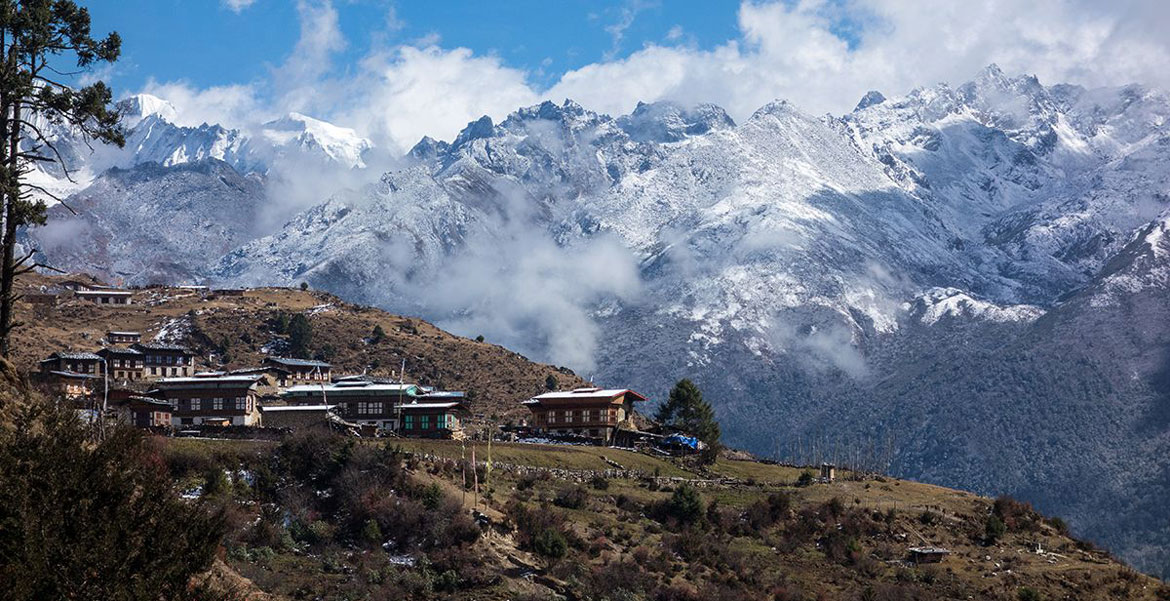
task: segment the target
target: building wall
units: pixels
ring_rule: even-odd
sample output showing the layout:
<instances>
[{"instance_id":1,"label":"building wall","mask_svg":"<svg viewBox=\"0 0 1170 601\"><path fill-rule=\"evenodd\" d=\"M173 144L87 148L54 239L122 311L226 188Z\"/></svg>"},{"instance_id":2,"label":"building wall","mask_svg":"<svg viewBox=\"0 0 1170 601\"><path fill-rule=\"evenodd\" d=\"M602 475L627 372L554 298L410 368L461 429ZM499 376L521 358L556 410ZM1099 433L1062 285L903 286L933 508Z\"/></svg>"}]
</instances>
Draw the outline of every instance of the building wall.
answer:
<instances>
[{"instance_id":1,"label":"building wall","mask_svg":"<svg viewBox=\"0 0 1170 601\"><path fill-rule=\"evenodd\" d=\"M404 413L401 417L401 424L400 433L405 436L429 437L436 436L442 436L462 428L461 422L457 415L448 411L413 411Z\"/></svg>"}]
</instances>

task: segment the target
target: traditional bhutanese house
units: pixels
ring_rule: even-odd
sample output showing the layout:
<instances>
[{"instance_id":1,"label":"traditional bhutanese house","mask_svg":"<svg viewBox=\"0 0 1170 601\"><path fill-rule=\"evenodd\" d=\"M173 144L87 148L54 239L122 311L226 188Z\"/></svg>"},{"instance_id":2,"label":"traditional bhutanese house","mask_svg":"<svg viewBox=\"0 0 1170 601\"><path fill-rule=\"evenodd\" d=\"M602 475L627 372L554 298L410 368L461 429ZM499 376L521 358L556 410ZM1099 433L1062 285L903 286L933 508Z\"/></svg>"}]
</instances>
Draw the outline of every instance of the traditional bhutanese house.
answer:
<instances>
[{"instance_id":1,"label":"traditional bhutanese house","mask_svg":"<svg viewBox=\"0 0 1170 601\"><path fill-rule=\"evenodd\" d=\"M264 366L273 366L285 370L288 374L284 379L276 382L277 387L285 388L303 384L330 382L332 374L330 364L320 361L275 357L267 357L264 361Z\"/></svg>"},{"instance_id":2,"label":"traditional bhutanese house","mask_svg":"<svg viewBox=\"0 0 1170 601\"><path fill-rule=\"evenodd\" d=\"M347 421L364 426L370 426L382 431L398 431L398 406L413 401L421 395L417 386L404 384L387 384L364 381L348 381L332 384L301 385L290 388L283 393L282 397L288 405L336 405L338 415Z\"/></svg>"},{"instance_id":3,"label":"traditional bhutanese house","mask_svg":"<svg viewBox=\"0 0 1170 601\"><path fill-rule=\"evenodd\" d=\"M85 352L55 352L39 363L40 371L44 373L55 371L68 372L96 376L102 375L103 371L102 366L103 358L95 353Z\"/></svg>"},{"instance_id":4,"label":"traditional bhutanese house","mask_svg":"<svg viewBox=\"0 0 1170 601\"><path fill-rule=\"evenodd\" d=\"M142 380L144 376L144 358L143 353L133 348L117 347L108 347L100 350L96 353L106 361L106 369L110 378L117 382L132 382Z\"/></svg>"},{"instance_id":5,"label":"traditional bhutanese house","mask_svg":"<svg viewBox=\"0 0 1170 601\"><path fill-rule=\"evenodd\" d=\"M74 372L66 370L50 370L41 372L39 376L40 381L45 384L52 394L69 399L76 399L92 396L100 381L100 376Z\"/></svg>"},{"instance_id":6,"label":"traditional bhutanese house","mask_svg":"<svg viewBox=\"0 0 1170 601\"><path fill-rule=\"evenodd\" d=\"M335 405L295 405L273 406L266 405L261 407L264 426L268 428L281 428L300 429L320 426L325 427L340 422Z\"/></svg>"},{"instance_id":7,"label":"traditional bhutanese house","mask_svg":"<svg viewBox=\"0 0 1170 601\"><path fill-rule=\"evenodd\" d=\"M259 386L259 393L265 397L274 397L278 395L286 389L286 387L282 387L280 383L290 381L291 372L273 365L265 365L267 366L235 369L230 371L228 375L262 375L267 376L266 380L267 384Z\"/></svg>"},{"instance_id":8,"label":"traditional bhutanese house","mask_svg":"<svg viewBox=\"0 0 1170 601\"><path fill-rule=\"evenodd\" d=\"M89 301L95 304L106 305L130 305L132 301L132 292L124 290L106 289L96 289L92 290L78 290L74 292L75 297Z\"/></svg>"},{"instance_id":9,"label":"traditional bhutanese house","mask_svg":"<svg viewBox=\"0 0 1170 601\"><path fill-rule=\"evenodd\" d=\"M420 399L399 406L401 428L398 431L404 436L426 438L453 438L458 439L464 436L461 420L468 414L463 402L463 393L433 393L424 394Z\"/></svg>"},{"instance_id":10,"label":"traditional bhutanese house","mask_svg":"<svg viewBox=\"0 0 1170 601\"><path fill-rule=\"evenodd\" d=\"M133 331L108 331L106 334L106 341L111 344L131 344L141 342L141 333Z\"/></svg>"},{"instance_id":11,"label":"traditional bhutanese house","mask_svg":"<svg viewBox=\"0 0 1170 601\"><path fill-rule=\"evenodd\" d=\"M148 343L134 343L131 348L140 352L143 357L143 379L156 379L162 377L189 377L194 375L194 353L182 346L153 342Z\"/></svg>"},{"instance_id":12,"label":"traditional bhutanese house","mask_svg":"<svg viewBox=\"0 0 1170 601\"><path fill-rule=\"evenodd\" d=\"M246 289L239 288L237 289L217 289L213 291L213 294L217 296L230 297L242 297L246 295Z\"/></svg>"},{"instance_id":13,"label":"traditional bhutanese house","mask_svg":"<svg viewBox=\"0 0 1170 601\"><path fill-rule=\"evenodd\" d=\"M250 426L259 425L261 416L258 407L258 396L257 389L264 376L239 376L213 374L190 377L168 378L157 381L157 391L151 395L171 402L174 407L173 420L179 425L237 425Z\"/></svg>"},{"instance_id":14,"label":"traditional bhutanese house","mask_svg":"<svg viewBox=\"0 0 1170 601\"><path fill-rule=\"evenodd\" d=\"M142 428L163 427L168 427L172 425L173 406L170 401L139 395L132 395L115 401L112 397L109 402L113 407L120 421Z\"/></svg>"},{"instance_id":15,"label":"traditional bhutanese house","mask_svg":"<svg viewBox=\"0 0 1170 601\"><path fill-rule=\"evenodd\" d=\"M644 396L627 389L580 388L570 391L559 391L542 394L522 403L532 411L533 420L531 426L535 431L548 434L582 436L598 440L605 444L612 444L619 427L627 423L634 411L634 403L647 400Z\"/></svg>"}]
</instances>

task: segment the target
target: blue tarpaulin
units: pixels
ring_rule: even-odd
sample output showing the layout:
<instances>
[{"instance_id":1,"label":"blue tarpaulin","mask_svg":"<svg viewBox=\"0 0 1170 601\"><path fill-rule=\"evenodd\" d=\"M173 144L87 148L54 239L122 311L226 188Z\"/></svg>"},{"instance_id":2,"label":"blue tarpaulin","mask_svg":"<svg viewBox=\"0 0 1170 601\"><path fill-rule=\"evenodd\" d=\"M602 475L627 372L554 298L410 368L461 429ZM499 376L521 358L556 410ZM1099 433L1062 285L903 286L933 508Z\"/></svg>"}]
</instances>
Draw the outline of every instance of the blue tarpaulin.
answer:
<instances>
[{"instance_id":1,"label":"blue tarpaulin","mask_svg":"<svg viewBox=\"0 0 1170 601\"><path fill-rule=\"evenodd\" d=\"M674 434L663 439L663 443L667 445L676 445L685 446L694 450L698 450L700 447L700 441L695 437L686 436L679 434Z\"/></svg>"}]
</instances>

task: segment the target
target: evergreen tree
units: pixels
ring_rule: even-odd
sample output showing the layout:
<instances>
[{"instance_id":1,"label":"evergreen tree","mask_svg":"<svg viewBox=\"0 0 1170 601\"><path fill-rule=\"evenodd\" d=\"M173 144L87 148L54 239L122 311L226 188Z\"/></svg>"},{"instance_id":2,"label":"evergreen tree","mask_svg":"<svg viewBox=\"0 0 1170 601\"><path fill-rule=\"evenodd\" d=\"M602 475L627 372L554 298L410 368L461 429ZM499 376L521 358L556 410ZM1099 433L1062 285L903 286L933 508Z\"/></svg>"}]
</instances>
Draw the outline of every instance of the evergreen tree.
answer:
<instances>
[{"instance_id":1,"label":"evergreen tree","mask_svg":"<svg viewBox=\"0 0 1170 601\"><path fill-rule=\"evenodd\" d=\"M689 379L682 379L673 387L666 402L660 406L656 414L656 420L668 427L676 429L696 437L707 446L703 455L704 461L713 462L719 450L721 431L711 406L705 401L699 388Z\"/></svg>"},{"instance_id":2,"label":"evergreen tree","mask_svg":"<svg viewBox=\"0 0 1170 601\"><path fill-rule=\"evenodd\" d=\"M372 343L376 344L381 342L385 337L386 333L382 326L379 324L374 326L372 333Z\"/></svg>"},{"instance_id":3,"label":"evergreen tree","mask_svg":"<svg viewBox=\"0 0 1170 601\"><path fill-rule=\"evenodd\" d=\"M312 330L311 325L307 317L303 314L298 313L291 318L288 328L290 352L294 357L301 358L308 358L310 353L310 348L312 341Z\"/></svg>"},{"instance_id":4,"label":"evergreen tree","mask_svg":"<svg viewBox=\"0 0 1170 601\"><path fill-rule=\"evenodd\" d=\"M222 512L210 510L203 501L190 503L177 497L164 461L141 434L128 426L117 427L102 440L90 440L89 430L72 411L34 403L19 410L10 427L0 429L0 590L5 601L36 601L50 599L161 601L200 597L200 591L188 589L192 576L209 569L226 528Z\"/></svg>"},{"instance_id":5,"label":"evergreen tree","mask_svg":"<svg viewBox=\"0 0 1170 601\"><path fill-rule=\"evenodd\" d=\"M47 123L67 125L87 140L124 145L124 135L119 124L119 116L111 107L112 91L101 81L80 87L71 86L64 80L77 73L61 73L60 68L73 61L79 72L87 70L97 63L116 61L120 53L121 39L115 32L102 39L93 38L89 12L72 0L0 0L0 203L0 216L4 224L0 236L0 355L7 356L10 350L10 334L17 326L13 314L15 278L37 267L34 248L16 256L16 245L20 227L32 224L44 224L46 217L45 197L62 200L24 178L36 163L56 163L70 176L68 165L43 128Z\"/></svg>"}]
</instances>

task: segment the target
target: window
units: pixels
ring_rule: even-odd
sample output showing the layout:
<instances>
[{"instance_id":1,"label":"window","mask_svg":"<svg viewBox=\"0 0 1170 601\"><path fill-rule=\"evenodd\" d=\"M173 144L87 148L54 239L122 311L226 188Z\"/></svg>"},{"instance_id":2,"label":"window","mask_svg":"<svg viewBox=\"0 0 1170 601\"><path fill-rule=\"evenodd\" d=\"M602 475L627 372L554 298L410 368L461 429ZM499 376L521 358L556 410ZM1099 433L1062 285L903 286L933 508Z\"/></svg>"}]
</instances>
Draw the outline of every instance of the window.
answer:
<instances>
[{"instance_id":1,"label":"window","mask_svg":"<svg viewBox=\"0 0 1170 601\"><path fill-rule=\"evenodd\" d=\"M358 402L358 414L363 415L377 415L382 413L382 402Z\"/></svg>"},{"instance_id":2,"label":"window","mask_svg":"<svg viewBox=\"0 0 1170 601\"><path fill-rule=\"evenodd\" d=\"M223 410L224 406L224 399L217 397L212 399L212 410Z\"/></svg>"},{"instance_id":3,"label":"window","mask_svg":"<svg viewBox=\"0 0 1170 601\"><path fill-rule=\"evenodd\" d=\"M235 401L235 409L242 411L246 410L247 402L245 398L237 398Z\"/></svg>"},{"instance_id":4,"label":"window","mask_svg":"<svg viewBox=\"0 0 1170 601\"><path fill-rule=\"evenodd\" d=\"M200 411L200 399L190 399L190 411Z\"/></svg>"},{"instance_id":5,"label":"window","mask_svg":"<svg viewBox=\"0 0 1170 601\"><path fill-rule=\"evenodd\" d=\"M412 430L414 425L414 415L406 415L404 418L404 428L407 430Z\"/></svg>"},{"instance_id":6,"label":"window","mask_svg":"<svg viewBox=\"0 0 1170 601\"><path fill-rule=\"evenodd\" d=\"M420 429L429 429L429 417L431 416L425 415L421 415L420 418Z\"/></svg>"}]
</instances>

